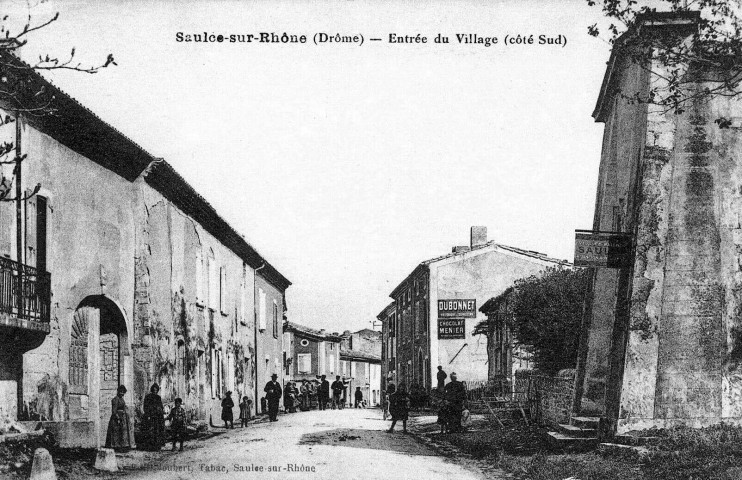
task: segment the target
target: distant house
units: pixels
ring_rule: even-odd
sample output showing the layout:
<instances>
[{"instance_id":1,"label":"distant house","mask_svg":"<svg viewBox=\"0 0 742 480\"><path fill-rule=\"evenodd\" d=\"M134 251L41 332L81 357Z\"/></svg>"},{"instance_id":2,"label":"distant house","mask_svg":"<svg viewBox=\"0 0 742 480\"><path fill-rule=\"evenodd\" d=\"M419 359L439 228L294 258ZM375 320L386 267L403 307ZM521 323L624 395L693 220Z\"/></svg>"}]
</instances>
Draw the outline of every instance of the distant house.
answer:
<instances>
[{"instance_id":1,"label":"distant house","mask_svg":"<svg viewBox=\"0 0 742 480\"><path fill-rule=\"evenodd\" d=\"M290 381L313 380L325 374L330 380L340 373L340 345L342 338L338 333L328 333L324 330L315 329L292 322L285 322L283 327L284 337L284 356L285 380Z\"/></svg>"},{"instance_id":2,"label":"distant house","mask_svg":"<svg viewBox=\"0 0 742 480\"><path fill-rule=\"evenodd\" d=\"M382 332L366 329L352 333L344 331L340 354L340 375L348 382L347 395L347 402L354 405L354 396L356 389L360 387L363 397L369 406L375 406L380 403L381 395L381 366Z\"/></svg>"},{"instance_id":3,"label":"distant house","mask_svg":"<svg viewBox=\"0 0 742 480\"><path fill-rule=\"evenodd\" d=\"M488 377L488 354L485 340L472 333L476 324L485 319L478 312L477 307L506 290L517 279L536 274L551 266L566 265L568 261L551 258L541 253L504 245L488 240L486 227L472 227L470 245L453 247L450 253L421 262L389 295L396 301L377 316L384 324L383 328L385 345L383 361L388 378L398 384L404 382L409 387L416 385L429 390L436 377L437 366L441 365L447 373L456 372L462 381L486 381Z\"/></svg>"}]
</instances>

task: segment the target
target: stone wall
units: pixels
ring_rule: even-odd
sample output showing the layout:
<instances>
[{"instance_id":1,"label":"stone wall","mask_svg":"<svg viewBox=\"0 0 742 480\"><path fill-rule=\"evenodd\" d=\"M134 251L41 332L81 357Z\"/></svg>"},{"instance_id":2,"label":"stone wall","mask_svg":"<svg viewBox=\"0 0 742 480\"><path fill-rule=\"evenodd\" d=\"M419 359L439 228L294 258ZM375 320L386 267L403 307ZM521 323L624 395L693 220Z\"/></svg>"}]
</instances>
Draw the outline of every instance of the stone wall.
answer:
<instances>
[{"instance_id":1,"label":"stone wall","mask_svg":"<svg viewBox=\"0 0 742 480\"><path fill-rule=\"evenodd\" d=\"M515 373L514 390L514 398L527 402L530 408L531 417L541 424L552 426L569 423L574 395L574 369L560 371L557 375L552 376L529 370L520 370Z\"/></svg>"}]
</instances>

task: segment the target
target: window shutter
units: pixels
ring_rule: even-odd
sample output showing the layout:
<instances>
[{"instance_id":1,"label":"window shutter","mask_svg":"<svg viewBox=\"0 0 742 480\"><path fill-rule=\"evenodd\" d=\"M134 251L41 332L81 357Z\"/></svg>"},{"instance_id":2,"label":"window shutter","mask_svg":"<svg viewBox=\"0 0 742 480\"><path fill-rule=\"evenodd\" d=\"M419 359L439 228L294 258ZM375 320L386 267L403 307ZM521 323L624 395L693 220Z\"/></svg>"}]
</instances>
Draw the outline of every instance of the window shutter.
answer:
<instances>
[{"instance_id":1,"label":"window shutter","mask_svg":"<svg viewBox=\"0 0 742 480\"><path fill-rule=\"evenodd\" d=\"M203 260L200 248L196 253L196 298L197 302L204 303L204 289L203 266Z\"/></svg>"},{"instance_id":2,"label":"window shutter","mask_svg":"<svg viewBox=\"0 0 742 480\"><path fill-rule=\"evenodd\" d=\"M219 297L220 311L225 314L227 310L226 301L226 268L221 266L220 271L220 285L219 293L220 293Z\"/></svg>"},{"instance_id":3,"label":"window shutter","mask_svg":"<svg viewBox=\"0 0 742 480\"><path fill-rule=\"evenodd\" d=\"M211 388L212 398L215 398L217 393L217 373L216 356L216 352L212 348L211 353Z\"/></svg>"},{"instance_id":4,"label":"window shutter","mask_svg":"<svg viewBox=\"0 0 742 480\"><path fill-rule=\"evenodd\" d=\"M0 256L6 256L10 258L12 246L12 232L15 224L14 217L14 203L7 201L0 201Z\"/></svg>"},{"instance_id":5,"label":"window shutter","mask_svg":"<svg viewBox=\"0 0 742 480\"><path fill-rule=\"evenodd\" d=\"M35 195L26 200L24 205L25 215L25 243L26 249L24 254L26 258L19 260L29 266L36 266L37 241L36 230L37 198ZM26 190L25 195L27 196L32 194L34 190Z\"/></svg>"},{"instance_id":6,"label":"window shutter","mask_svg":"<svg viewBox=\"0 0 742 480\"><path fill-rule=\"evenodd\" d=\"M210 256L208 260L208 307L213 310L217 310L219 307L218 303L219 295L219 280L217 267L213 256Z\"/></svg>"},{"instance_id":7,"label":"window shutter","mask_svg":"<svg viewBox=\"0 0 742 480\"><path fill-rule=\"evenodd\" d=\"M273 304L273 337L278 338L279 327L278 316L278 307L276 302L274 299Z\"/></svg>"},{"instance_id":8,"label":"window shutter","mask_svg":"<svg viewBox=\"0 0 742 480\"><path fill-rule=\"evenodd\" d=\"M247 282L245 272L245 268L243 264L243 271L242 280L240 288L240 307L239 318L240 322L245 322L246 318L245 319L246 305L246 284Z\"/></svg>"},{"instance_id":9,"label":"window shutter","mask_svg":"<svg viewBox=\"0 0 742 480\"><path fill-rule=\"evenodd\" d=\"M259 290L259 329L263 332L266 328L266 294L261 287Z\"/></svg>"}]
</instances>

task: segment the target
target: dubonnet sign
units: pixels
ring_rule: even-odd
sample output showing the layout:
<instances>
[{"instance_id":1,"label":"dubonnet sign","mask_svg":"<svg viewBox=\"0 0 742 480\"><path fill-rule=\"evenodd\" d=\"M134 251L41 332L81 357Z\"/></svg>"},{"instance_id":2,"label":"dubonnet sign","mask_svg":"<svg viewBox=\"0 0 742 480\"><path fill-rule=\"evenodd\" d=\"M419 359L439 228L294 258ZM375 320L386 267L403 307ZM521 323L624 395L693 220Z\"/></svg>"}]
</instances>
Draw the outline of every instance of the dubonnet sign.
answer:
<instances>
[{"instance_id":1,"label":"dubonnet sign","mask_svg":"<svg viewBox=\"0 0 742 480\"><path fill-rule=\"evenodd\" d=\"M631 241L631 235L623 233L611 232L598 232L582 230L576 230L574 266L593 267L618 268L628 267L630 263Z\"/></svg>"},{"instance_id":2,"label":"dubonnet sign","mask_svg":"<svg viewBox=\"0 0 742 480\"><path fill-rule=\"evenodd\" d=\"M438 318L476 318L476 299L445 299L441 300L438 300Z\"/></svg>"}]
</instances>

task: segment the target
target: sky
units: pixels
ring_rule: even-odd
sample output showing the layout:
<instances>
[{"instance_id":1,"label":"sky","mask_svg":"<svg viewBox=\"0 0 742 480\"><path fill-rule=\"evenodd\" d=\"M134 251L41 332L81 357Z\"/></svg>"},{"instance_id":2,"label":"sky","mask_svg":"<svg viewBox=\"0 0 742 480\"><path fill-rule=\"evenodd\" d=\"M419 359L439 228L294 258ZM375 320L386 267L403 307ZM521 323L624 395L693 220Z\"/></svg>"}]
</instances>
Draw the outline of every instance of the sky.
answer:
<instances>
[{"instance_id":1,"label":"sky","mask_svg":"<svg viewBox=\"0 0 742 480\"><path fill-rule=\"evenodd\" d=\"M600 20L600 11L581 1L363 1L359 0L254 2L202 1L99 1L48 1L32 8L38 21L59 12L59 20L33 34L20 55L31 62L42 52L65 56L73 46L82 63L99 63L111 52L118 64L94 75L57 71L47 78L157 157L164 157L270 262L294 284L287 291L288 317L292 321L331 331L366 329L391 299L387 295L423 260L450 252L453 245L468 245L470 225L487 225L489 239L572 261L575 229L591 228L603 127L591 118L610 51L606 43L587 35L587 26ZM176 42L178 32L228 34L271 32L308 36L307 44ZM315 33L364 36L364 44L313 44ZM456 33L498 38L497 45L458 44ZM388 43L389 34L427 36L428 43ZM505 36L534 35L534 45L505 45ZM6 13L24 13L25 1L1 0ZM541 35L566 37L566 46L537 44ZM437 33L450 37L450 44L434 44Z\"/></svg>"}]
</instances>

